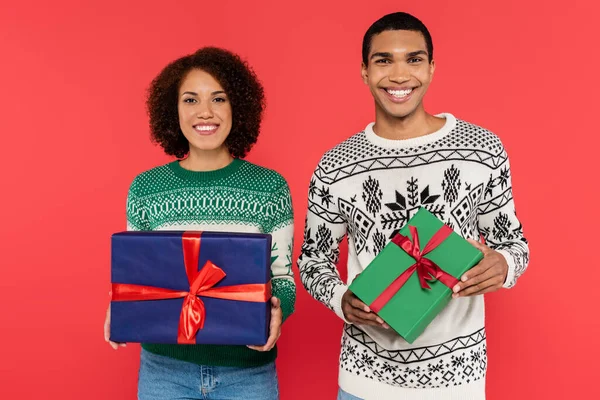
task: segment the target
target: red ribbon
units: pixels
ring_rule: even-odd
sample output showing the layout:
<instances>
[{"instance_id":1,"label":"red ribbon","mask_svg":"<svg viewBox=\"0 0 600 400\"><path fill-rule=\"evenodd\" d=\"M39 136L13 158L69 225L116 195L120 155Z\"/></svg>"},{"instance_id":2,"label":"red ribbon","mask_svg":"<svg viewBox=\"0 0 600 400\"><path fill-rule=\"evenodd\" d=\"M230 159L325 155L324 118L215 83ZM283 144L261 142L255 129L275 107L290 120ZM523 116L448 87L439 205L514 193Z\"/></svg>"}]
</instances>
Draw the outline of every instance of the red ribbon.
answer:
<instances>
[{"instance_id":1,"label":"red ribbon","mask_svg":"<svg viewBox=\"0 0 600 400\"><path fill-rule=\"evenodd\" d=\"M190 287L189 291L180 291L150 286L116 283L112 285L112 301L134 301L184 298L179 322L177 344L194 344L198 330L203 329L206 313L204 303L198 296L250 302L266 302L271 296L271 284L246 284L214 288L214 286L226 276L223 270L208 260L198 272L198 264L202 232L184 232L182 239L182 247L186 272Z\"/></svg>"},{"instance_id":2,"label":"red ribbon","mask_svg":"<svg viewBox=\"0 0 600 400\"><path fill-rule=\"evenodd\" d=\"M452 233L452 229L444 224L433 236L421 252L420 247L417 227L412 226L408 226L413 239L412 243L408 237L398 234L391 241L399 246L416 261L413 265L406 270L397 278L370 304L370 308L377 314L401 288L405 284L412 274L416 271L420 284L423 289L431 289L427 281L431 282L438 280L450 288L454 287L460 281L441 269L438 265L429 259L424 257L428 253L434 249L440 244Z\"/></svg>"}]
</instances>

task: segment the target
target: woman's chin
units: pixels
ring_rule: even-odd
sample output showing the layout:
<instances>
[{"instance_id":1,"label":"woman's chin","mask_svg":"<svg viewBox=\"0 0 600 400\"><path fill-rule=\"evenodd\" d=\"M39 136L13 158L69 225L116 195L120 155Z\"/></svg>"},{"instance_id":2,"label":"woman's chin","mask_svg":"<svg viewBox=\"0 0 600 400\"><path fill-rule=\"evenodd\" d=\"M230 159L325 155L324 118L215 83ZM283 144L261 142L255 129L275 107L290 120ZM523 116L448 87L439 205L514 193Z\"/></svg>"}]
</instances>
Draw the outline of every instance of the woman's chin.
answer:
<instances>
[{"instance_id":1,"label":"woman's chin","mask_svg":"<svg viewBox=\"0 0 600 400\"><path fill-rule=\"evenodd\" d=\"M208 142L210 141L195 141L190 143L190 151L199 153L208 152L212 153L222 151L226 153L227 149L223 142L219 141L218 142L214 141Z\"/></svg>"}]
</instances>

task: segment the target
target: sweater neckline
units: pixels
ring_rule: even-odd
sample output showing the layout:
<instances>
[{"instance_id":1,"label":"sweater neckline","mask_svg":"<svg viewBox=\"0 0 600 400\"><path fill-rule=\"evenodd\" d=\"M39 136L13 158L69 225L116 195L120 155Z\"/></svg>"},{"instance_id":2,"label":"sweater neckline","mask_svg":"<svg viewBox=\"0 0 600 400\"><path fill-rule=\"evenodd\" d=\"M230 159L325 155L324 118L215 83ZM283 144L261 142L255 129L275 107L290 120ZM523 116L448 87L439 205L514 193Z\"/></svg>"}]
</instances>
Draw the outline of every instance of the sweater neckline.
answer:
<instances>
[{"instance_id":1,"label":"sweater neckline","mask_svg":"<svg viewBox=\"0 0 600 400\"><path fill-rule=\"evenodd\" d=\"M445 118L445 123L439 130L429 134L409 139L387 139L377 135L373 129L375 122L372 122L368 124L364 131L367 139L372 143L378 146L386 148L403 148L416 147L431 143L441 139L450 133L456 125L456 119L451 113L441 113L436 115L436 117Z\"/></svg>"},{"instance_id":2,"label":"sweater neckline","mask_svg":"<svg viewBox=\"0 0 600 400\"><path fill-rule=\"evenodd\" d=\"M177 176L183 179L196 182L206 182L213 181L225 178L236 172L242 165L245 161L235 158L226 166L217 170L207 171L194 171L183 168L180 164L180 160L174 161L168 164L169 169Z\"/></svg>"}]
</instances>

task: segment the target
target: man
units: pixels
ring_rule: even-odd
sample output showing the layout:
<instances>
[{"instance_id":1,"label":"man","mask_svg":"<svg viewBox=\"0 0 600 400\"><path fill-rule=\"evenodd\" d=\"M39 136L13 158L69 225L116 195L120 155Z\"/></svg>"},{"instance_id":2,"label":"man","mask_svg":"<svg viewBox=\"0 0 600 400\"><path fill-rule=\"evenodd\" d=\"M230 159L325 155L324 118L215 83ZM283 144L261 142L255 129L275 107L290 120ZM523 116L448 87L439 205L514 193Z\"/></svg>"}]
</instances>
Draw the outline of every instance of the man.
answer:
<instances>
[{"instance_id":1,"label":"man","mask_svg":"<svg viewBox=\"0 0 600 400\"><path fill-rule=\"evenodd\" d=\"M434 74L435 66L431 36L422 22L407 13L394 13L383 17L372 25L364 35L362 55L362 79L369 87L375 102L375 122L326 153L315 170L309 186L309 201L303 248L298 263L303 284L312 296L326 305L345 321L339 368L339 399L484 399L487 360L483 294L512 287L528 265L529 251L513 202L509 161L501 142L493 133L447 114L431 115L424 110L423 99ZM412 344L406 342L352 293L341 279L335 266L339 256L339 244L346 234L348 238L348 284L365 269L391 238L421 207L425 207L484 253L483 261L464 274L453 290L453 298L447 306ZM482 235L485 245L477 241Z\"/></svg>"}]
</instances>

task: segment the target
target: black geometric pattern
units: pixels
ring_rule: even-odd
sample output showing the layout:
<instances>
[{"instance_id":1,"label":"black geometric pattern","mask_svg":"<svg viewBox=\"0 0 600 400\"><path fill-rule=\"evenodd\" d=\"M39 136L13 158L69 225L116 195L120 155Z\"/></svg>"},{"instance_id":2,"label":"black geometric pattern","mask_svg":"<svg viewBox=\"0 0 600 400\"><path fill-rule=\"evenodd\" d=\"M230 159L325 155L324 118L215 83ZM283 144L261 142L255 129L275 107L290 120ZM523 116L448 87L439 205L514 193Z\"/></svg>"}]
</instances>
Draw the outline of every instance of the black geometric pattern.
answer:
<instances>
[{"instance_id":1,"label":"black geometric pattern","mask_svg":"<svg viewBox=\"0 0 600 400\"><path fill-rule=\"evenodd\" d=\"M465 197L462 198L451 212L452 215L460 228L460 231L463 237L471 237L476 227L476 219L478 214L477 209L483 190L483 184L479 184L470 190Z\"/></svg>"},{"instance_id":2,"label":"black geometric pattern","mask_svg":"<svg viewBox=\"0 0 600 400\"><path fill-rule=\"evenodd\" d=\"M494 198L489 200L485 203L482 203L479 207L479 214L486 214L491 213L503 208L507 204L512 200L512 192L511 188L508 188Z\"/></svg>"},{"instance_id":3,"label":"black geometric pattern","mask_svg":"<svg viewBox=\"0 0 600 400\"><path fill-rule=\"evenodd\" d=\"M331 231L325 223L318 226L315 235L313 236L311 228L305 222L304 237L301 252L301 256L314 257L320 254L324 255L328 260L337 263L339 256L339 243L343 240L343 236L334 239ZM335 239L335 247L333 245Z\"/></svg>"},{"instance_id":4,"label":"black geometric pattern","mask_svg":"<svg viewBox=\"0 0 600 400\"><path fill-rule=\"evenodd\" d=\"M500 141L496 135L484 129L457 119L456 125L452 132L442 139L426 145L412 148L389 149L380 147L372 143L368 140L364 131L351 137L325 154L314 175L324 183L331 184L355 175L383 169L409 168L449 161L464 161L482 164L494 169L505 162L507 158Z\"/></svg>"},{"instance_id":5,"label":"black geometric pattern","mask_svg":"<svg viewBox=\"0 0 600 400\"><path fill-rule=\"evenodd\" d=\"M452 164L450 168L446 169L444 172L444 179L442 183L442 187L444 190L444 200L451 205L457 200L459 192L461 186L460 175L460 171Z\"/></svg>"},{"instance_id":6,"label":"black geometric pattern","mask_svg":"<svg viewBox=\"0 0 600 400\"><path fill-rule=\"evenodd\" d=\"M332 224L339 224L344 223L344 219L343 219L342 215L338 214L339 213L332 212L316 203L309 200L308 207L308 211L314 214L314 215L318 215L325 221Z\"/></svg>"},{"instance_id":7,"label":"black geometric pattern","mask_svg":"<svg viewBox=\"0 0 600 400\"><path fill-rule=\"evenodd\" d=\"M326 253L332 248L333 240L330 229L324 224L318 226L318 230L316 235L317 241L317 248L321 253Z\"/></svg>"},{"instance_id":8,"label":"black geometric pattern","mask_svg":"<svg viewBox=\"0 0 600 400\"><path fill-rule=\"evenodd\" d=\"M511 227L511 222L507 214L500 212L494 219L494 226L492 229L492 236L495 241L503 241L503 239L508 239L512 238L510 227Z\"/></svg>"},{"instance_id":9,"label":"black geometric pattern","mask_svg":"<svg viewBox=\"0 0 600 400\"><path fill-rule=\"evenodd\" d=\"M367 180L363 184L363 192L362 197L365 203L368 212L375 216L381 209L381 201L383 193L380 187L379 181L369 176Z\"/></svg>"},{"instance_id":10,"label":"black geometric pattern","mask_svg":"<svg viewBox=\"0 0 600 400\"><path fill-rule=\"evenodd\" d=\"M513 279L507 283L509 288L516 284L516 278L523 274L529 263L529 253L527 245L527 239L521 238L518 240L510 242L506 242L496 246L494 246L495 250L499 250L506 251L511 256L514 261L515 265L515 273Z\"/></svg>"},{"instance_id":11,"label":"black geometric pattern","mask_svg":"<svg viewBox=\"0 0 600 400\"><path fill-rule=\"evenodd\" d=\"M504 252L515 269L507 286L513 286L529 264L529 248L514 208L508 157L498 137L482 128L457 120L454 128L442 138L417 147L380 147L371 142L363 132L353 136L324 155L309 184L308 219L299 264L301 281L312 296L330 308L338 310L339 304L332 304L333 295L344 285L336 268L339 257L339 245L344 236L348 236L349 259L348 269L363 270L383 248L394 234L423 206L465 238L478 238L481 234L488 246ZM356 326L346 324L340 359L340 366L353 374L397 386L415 388L447 387L475 381L485 377L487 362L485 331L481 329L465 337L458 337L443 343L405 350L385 350Z\"/></svg>"},{"instance_id":12,"label":"black geometric pattern","mask_svg":"<svg viewBox=\"0 0 600 400\"><path fill-rule=\"evenodd\" d=\"M353 204L341 198L340 197L338 204L339 209L345 220L347 225L348 235L353 238L355 250L357 255L361 253L365 248L367 244L367 240L375 223L367 214Z\"/></svg>"},{"instance_id":13,"label":"black geometric pattern","mask_svg":"<svg viewBox=\"0 0 600 400\"><path fill-rule=\"evenodd\" d=\"M300 278L305 288L318 300L327 305L331 309L331 299L335 287L343 283L340 278L335 266L339 258L339 243L343 240L343 236L335 239L335 246L330 245L329 249L325 249L325 243L330 244L334 244L331 240L331 230L322 228L325 224L317 226L317 233L313 236L312 231L305 222L304 239L300 256L298 261L301 271Z\"/></svg>"},{"instance_id":14,"label":"black geometric pattern","mask_svg":"<svg viewBox=\"0 0 600 400\"><path fill-rule=\"evenodd\" d=\"M300 277L303 285L308 292L317 300L324 304L333 311L333 305L331 302L334 292L334 288L344 284L335 268L335 263L330 262L332 260L312 259L304 253L300 256L299 261L301 272Z\"/></svg>"},{"instance_id":15,"label":"black geometric pattern","mask_svg":"<svg viewBox=\"0 0 600 400\"><path fill-rule=\"evenodd\" d=\"M379 254L386 244L386 236L381 232L377 229L373 235L373 237L374 255L375 255Z\"/></svg>"},{"instance_id":16,"label":"black geometric pattern","mask_svg":"<svg viewBox=\"0 0 600 400\"><path fill-rule=\"evenodd\" d=\"M427 209L438 218L443 219L445 206L444 204L435 204L440 195L430 195L429 185L419 192L418 179L410 178L407 182L407 195L405 196L397 191L395 191L395 202L387 203L384 205L391 211L381 213L381 224L384 229L393 230L390 235L390 238L394 236L418 210L422 207Z\"/></svg>"},{"instance_id":17,"label":"black geometric pattern","mask_svg":"<svg viewBox=\"0 0 600 400\"><path fill-rule=\"evenodd\" d=\"M468 336L455 338L446 342L435 345L404 350L391 351L384 349L376 343L365 333L354 325L345 324L345 334L342 340L342 350L340 356L340 362L341 368L355 375L365 377L395 386L407 388L439 388L459 385L476 381L485 377L487 366L487 355L485 331L483 328Z\"/></svg>"}]
</instances>

